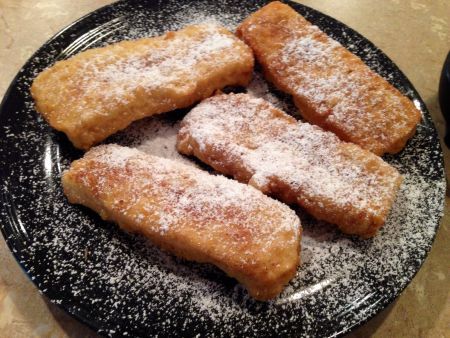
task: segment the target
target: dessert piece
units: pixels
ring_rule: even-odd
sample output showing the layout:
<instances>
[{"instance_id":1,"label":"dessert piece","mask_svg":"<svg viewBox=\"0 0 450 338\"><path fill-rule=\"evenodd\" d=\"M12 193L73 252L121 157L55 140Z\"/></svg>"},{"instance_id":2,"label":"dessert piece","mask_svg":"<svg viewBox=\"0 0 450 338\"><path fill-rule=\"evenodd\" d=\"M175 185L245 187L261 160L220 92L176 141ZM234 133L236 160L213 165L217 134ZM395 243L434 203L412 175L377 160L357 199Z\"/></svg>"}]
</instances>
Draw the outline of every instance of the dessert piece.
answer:
<instances>
[{"instance_id":1,"label":"dessert piece","mask_svg":"<svg viewBox=\"0 0 450 338\"><path fill-rule=\"evenodd\" d=\"M113 145L93 147L83 158L72 163L70 169L63 174L62 182L64 191L70 202L84 205L98 212L103 219L116 222L126 231L139 233L147 237L157 246L186 259L214 264L243 284L255 299L266 300L275 297L294 275L299 262L301 229L299 220L294 211L281 203L266 196L254 188L221 176L215 176L196 168L175 161L146 154L135 149Z\"/></svg>"},{"instance_id":2,"label":"dessert piece","mask_svg":"<svg viewBox=\"0 0 450 338\"><path fill-rule=\"evenodd\" d=\"M238 28L237 33L253 50L257 61L262 65L266 78L277 86L281 90L291 95L302 116L308 121L334 133L343 140L354 143L379 155L398 152L404 147L407 141L414 133L417 125L420 121L421 115L412 102L384 79L365 65L363 61L308 21L289 6L278 2L272 2L245 19Z\"/></svg>"},{"instance_id":3,"label":"dessert piece","mask_svg":"<svg viewBox=\"0 0 450 338\"><path fill-rule=\"evenodd\" d=\"M211 95L216 90L229 85L246 85L251 77L254 60L250 48L223 27L211 24L191 25L175 32L169 32L161 36L133 41L124 41L104 47L87 50L67 60L61 61L39 74L32 84L31 92L36 104L36 108L50 125L59 131L63 131L77 148L87 149L112 134L126 127L132 122L141 118L189 106L198 101Z\"/></svg>"},{"instance_id":4,"label":"dessert piece","mask_svg":"<svg viewBox=\"0 0 450 338\"><path fill-rule=\"evenodd\" d=\"M180 152L187 155L193 155L222 173L229 175L287 203L294 203L299 205L316 218L335 224L345 233L357 235L365 238L373 236L384 223L394 200L402 179L397 170L372 153L354 144L344 142L334 135L308 123L298 121L262 99L258 99L246 94L217 95L203 101L188 113L182 121L177 140L177 147Z\"/></svg>"}]
</instances>

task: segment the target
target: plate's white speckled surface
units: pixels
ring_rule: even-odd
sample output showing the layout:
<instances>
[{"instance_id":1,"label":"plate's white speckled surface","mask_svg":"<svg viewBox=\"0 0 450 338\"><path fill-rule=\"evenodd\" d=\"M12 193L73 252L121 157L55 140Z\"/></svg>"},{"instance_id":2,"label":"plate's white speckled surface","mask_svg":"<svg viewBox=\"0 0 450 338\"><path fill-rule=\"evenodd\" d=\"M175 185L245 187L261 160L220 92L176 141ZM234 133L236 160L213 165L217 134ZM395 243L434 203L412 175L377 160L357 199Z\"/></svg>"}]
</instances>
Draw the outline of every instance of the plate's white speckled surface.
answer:
<instances>
[{"instance_id":1,"label":"plate's white speckled surface","mask_svg":"<svg viewBox=\"0 0 450 338\"><path fill-rule=\"evenodd\" d=\"M17 82L17 91L10 93L16 111L8 110L2 117L1 133L5 136L0 153L0 163L5 170L2 192L3 205L0 215L11 222L3 224L10 245L36 283L50 298L104 333L112 335L127 332L170 332L175 328L188 334L212 330L218 334L245 332L249 334L275 333L332 334L352 327L378 311L404 288L421 264L431 244L439 219L445 189L441 156L432 125L427 115L414 138L402 153L386 159L405 175L405 181L387 224L374 240L364 241L342 235L326 224L318 224L299 210L305 229L302 254L304 263L296 277L278 299L266 304L251 301L240 286L212 267L182 262L157 250L141 239L123 234L112 225L100 221L98 217L84 208L69 206L62 195L59 180L61 171L69 166L70 160L80 156L60 134L55 134L35 113L28 92L28 87L34 74L60 57L68 57L84 48L124 39L157 34L193 22L214 19L232 27L256 7L249 3L245 9L232 3L182 6L168 4L157 12L136 6L132 8L124 3L86 19L86 27L102 27L94 32L82 35L77 26L52 42L39 52L25 68ZM371 66L413 98L420 109L425 107L401 74L374 48L357 35L326 17L298 6L305 15L359 55ZM174 137L182 112L161 118L149 119L137 123L110 141L133 145L151 153L180 158L174 150ZM293 109L288 99L262 82L252 85L254 94L269 96L288 110ZM12 156L17 158L16 162L5 161ZM22 124L14 124L15 119L20 119Z\"/></svg>"}]
</instances>

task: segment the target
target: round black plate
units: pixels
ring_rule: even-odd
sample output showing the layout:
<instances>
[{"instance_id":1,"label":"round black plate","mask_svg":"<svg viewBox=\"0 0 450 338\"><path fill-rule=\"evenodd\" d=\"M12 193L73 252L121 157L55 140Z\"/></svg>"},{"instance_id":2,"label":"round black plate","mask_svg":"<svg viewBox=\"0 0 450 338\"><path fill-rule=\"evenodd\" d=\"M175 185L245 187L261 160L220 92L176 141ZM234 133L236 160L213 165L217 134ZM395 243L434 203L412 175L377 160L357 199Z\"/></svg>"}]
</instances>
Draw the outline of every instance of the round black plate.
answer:
<instances>
[{"instance_id":1,"label":"round black plate","mask_svg":"<svg viewBox=\"0 0 450 338\"><path fill-rule=\"evenodd\" d=\"M63 135L52 130L35 112L29 92L30 83L37 73L57 60L66 58L85 49L120 40L159 34L192 22L214 19L232 27L266 2L262 0L253 0L243 3L239 0L215 1L136 1L119 2L95 11L62 31L40 48L20 71L4 98L0 113L0 215L1 229L9 247L23 268L40 290L52 301L102 334L113 336L190 336L195 334L250 336L260 335L331 336L342 334L366 321L392 301L406 286L418 270L432 244L443 209L445 184L442 153L434 126L423 102L411 84L393 63L369 41L340 22L302 5L289 3L297 10L359 56L370 66L412 99L423 114L423 119L414 137L400 154L386 157L406 178L387 222L377 237L366 241L343 235L326 224L320 224L298 211L305 229L302 252L303 264L296 276L279 298L269 303L254 302L238 284L213 267L181 261L154 248L142 238L125 234L85 208L68 204L62 193L60 182L61 171L83 153L74 149ZM176 131L176 121L185 112L178 112L161 118L157 122ZM270 88L273 96L292 107L288 98ZM115 141L127 143L126 138L116 137ZM159 127L148 130L160 132ZM133 128L143 127L138 123Z\"/></svg>"}]
</instances>

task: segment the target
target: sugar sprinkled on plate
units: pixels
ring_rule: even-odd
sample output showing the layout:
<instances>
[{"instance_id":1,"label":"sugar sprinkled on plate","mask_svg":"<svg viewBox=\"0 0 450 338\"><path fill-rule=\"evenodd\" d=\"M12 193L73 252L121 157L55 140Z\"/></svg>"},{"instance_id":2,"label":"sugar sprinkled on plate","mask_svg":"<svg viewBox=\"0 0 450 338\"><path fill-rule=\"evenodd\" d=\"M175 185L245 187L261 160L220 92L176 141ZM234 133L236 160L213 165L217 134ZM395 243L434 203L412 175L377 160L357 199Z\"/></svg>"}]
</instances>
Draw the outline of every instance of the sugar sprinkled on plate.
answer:
<instances>
[{"instance_id":1,"label":"sugar sprinkled on plate","mask_svg":"<svg viewBox=\"0 0 450 338\"><path fill-rule=\"evenodd\" d=\"M1 187L2 199L1 218L9 218L13 209L33 241L26 244L26 249L18 246L16 256L37 285L42 288L54 303L62 305L80 318L95 319L103 334L111 336L127 331L130 336L133 332L148 333L157 328L159 334L173 333L174 327L194 334L209 331L221 335L232 335L236 332L259 335L276 330L278 334L294 334L295 325L301 325L303 332L313 335L323 323L322 330L332 323L336 327L350 327L379 311L378 306L397 295L411 279L423 260L431 244L442 210L445 183L442 178L441 151L435 146L430 121L427 116L405 150L399 155L385 157L406 177L387 223L376 238L364 241L343 235L326 224L318 223L299 211L304 229L303 266L281 296L269 304L253 302L239 285L211 266L185 262L157 250L140 237L125 234L87 210L68 205L60 189L60 172L79 156L60 135L54 133L35 112L28 92L31 79L60 55L62 45L52 44L39 52L18 78L17 89L23 96L23 109L0 117L12 116L0 129L5 147L0 149L0 165L10 170ZM128 17L114 34L106 34L93 45L160 34L166 31L180 28L184 24L201 21L215 12L215 18L232 28L258 5L231 6L228 1L210 4L202 8L203 2L189 4L177 11L169 0L159 11L149 11L138 3L132 10L125 1L113 4L115 18ZM143 125L152 126L146 129L137 123L130 127L135 129L117 142L136 147L154 154L181 160L174 150L177 124L170 120L161 122L164 127L154 136L151 131L160 123L148 118ZM384 59L377 49L346 29L333 27L333 36L351 45L368 64L410 96L416 96L401 73ZM307 16L326 26L328 21L313 11L305 10ZM11 245L18 245L19 232L5 238ZM85 48L87 43L81 43L70 50L75 53ZM96 26L104 23L104 19L98 15ZM69 30L67 34L80 35L79 30ZM10 162L13 155L21 161ZM21 117L20 125L12 120Z\"/></svg>"}]
</instances>

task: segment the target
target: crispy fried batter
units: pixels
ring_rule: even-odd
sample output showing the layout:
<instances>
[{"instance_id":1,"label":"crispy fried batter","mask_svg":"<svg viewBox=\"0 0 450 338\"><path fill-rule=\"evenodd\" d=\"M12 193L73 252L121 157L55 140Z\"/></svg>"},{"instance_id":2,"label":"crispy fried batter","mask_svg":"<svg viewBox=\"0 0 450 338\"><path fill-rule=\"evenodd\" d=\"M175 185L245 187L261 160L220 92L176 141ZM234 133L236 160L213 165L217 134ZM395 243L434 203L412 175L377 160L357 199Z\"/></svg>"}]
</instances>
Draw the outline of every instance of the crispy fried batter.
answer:
<instances>
[{"instance_id":1,"label":"crispy fried batter","mask_svg":"<svg viewBox=\"0 0 450 338\"><path fill-rule=\"evenodd\" d=\"M352 142L379 155L386 153L396 153L404 147L407 141L414 133L417 125L420 121L421 115L412 102L384 79L369 68L361 60L309 22L289 6L278 2L272 2L248 17L238 28L237 33L253 50L258 61L263 67L266 77L280 89L293 96L294 101L303 117L309 121L333 132L343 140Z\"/></svg>"},{"instance_id":2,"label":"crispy fried batter","mask_svg":"<svg viewBox=\"0 0 450 338\"><path fill-rule=\"evenodd\" d=\"M372 237L384 223L402 180L397 170L372 153L353 144L340 141L335 135L310 124L297 121L292 117L277 109L264 100L255 98L247 94L218 95L203 101L186 115L182 122L178 137L177 147L180 152L189 155L194 155L217 170L255 187L267 194L275 196L288 203L297 203L316 218L335 224L344 232L365 237Z\"/></svg>"},{"instance_id":3,"label":"crispy fried batter","mask_svg":"<svg viewBox=\"0 0 450 338\"><path fill-rule=\"evenodd\" d=\"M80 160L74 162L69 170L64 173L62 180L64 191L70 202L84 205L98 212L103 219L117 222L125 230L142 234L164 249L186 259L214 264L243 284L254 298L264 300L275 297L293 276L299 263L300 237L301 231L299 219L293 211L281 203L265 196L256 189L221 176L215 176L196 168L174 161L149 155L134 149L112 145L94 147Z\"/></svg>"},{"instance_id":4,"label":"crispy fried batter","mask_svg":"<svg viewBox=\"0 0 450 338\"><path fill-rule=\"evenodd\" d=\"M188 26L180 31L166 33L162 36L131 41L125 41L104 47L85 51L67 60L58 62L38 75L34 81L31 90L37 109L52 127L65 133L76 147L86 149L127 126L133 121L149 116L189 106L197 101L210 96L214 91L229 85L246 85L250 79L254 62L251 50L231 33L222 27L210 24Z\"/></svg>"}]
</instances>

